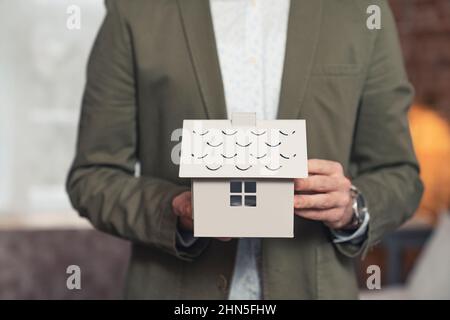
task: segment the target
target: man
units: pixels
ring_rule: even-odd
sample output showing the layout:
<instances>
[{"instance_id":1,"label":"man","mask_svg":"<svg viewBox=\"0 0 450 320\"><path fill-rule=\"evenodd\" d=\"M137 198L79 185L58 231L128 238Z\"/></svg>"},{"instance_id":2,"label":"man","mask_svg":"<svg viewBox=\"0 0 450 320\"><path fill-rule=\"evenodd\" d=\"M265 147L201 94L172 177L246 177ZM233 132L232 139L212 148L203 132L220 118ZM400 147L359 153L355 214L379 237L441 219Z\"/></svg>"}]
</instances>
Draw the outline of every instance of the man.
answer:
<instances>
[{"instance_id":1,"label":"man","mask_svg":"<svg viewBox=\"0 0 450 320\"><path fill-rule=\"evenodd\" d=\"M406 114L413 92L406 78L393 20L387 3L379 0L382 16L382 30L368 30L366 25L368 1L354 0L330 1L322 0L260 1L238 0L147 0L125 1L107 1L108 14L96 40L89 62L87 84L84 96L76 158L69 174L67 188L74 207L98 229L132 241L133 246L125 292L127 298L186 299L225 299L229 298L276 299L303 299L357 298L353 260L410 217L419 202L422 190L417 164L411 144ZM256 112L259 118L299 118L307 120L309 178L296 181L294 239L193 239L189 181L178 179L178 167L171 162L172 144L170 140L173 131L182 126L183 119L222 119L235 110ZM141 166L141 176L134 177L136 162Z\"/></svg>"}]
</instances>

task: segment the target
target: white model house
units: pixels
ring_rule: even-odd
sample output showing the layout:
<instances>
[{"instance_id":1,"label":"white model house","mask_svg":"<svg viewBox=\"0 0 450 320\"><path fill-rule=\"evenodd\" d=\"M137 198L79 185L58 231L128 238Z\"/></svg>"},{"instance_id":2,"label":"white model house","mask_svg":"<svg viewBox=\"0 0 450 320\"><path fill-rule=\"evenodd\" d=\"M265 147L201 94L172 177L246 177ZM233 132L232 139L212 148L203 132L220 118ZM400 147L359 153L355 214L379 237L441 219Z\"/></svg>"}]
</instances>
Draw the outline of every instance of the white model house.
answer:
<instances>
[{"instance_id":1,"label":"white model house","mask_svg":"<svg viewBox=\"0 0 450 320\"><path fill-rule=\"evenodd\" d=\"M179 177L192 178L194 233L195 237L293 237L293 222L294 178L307 178L307 153L305 120L256 120L253 113L235 113L230 120L185 120L183 124L183 133Z\"/></svg>"}]
</instances>

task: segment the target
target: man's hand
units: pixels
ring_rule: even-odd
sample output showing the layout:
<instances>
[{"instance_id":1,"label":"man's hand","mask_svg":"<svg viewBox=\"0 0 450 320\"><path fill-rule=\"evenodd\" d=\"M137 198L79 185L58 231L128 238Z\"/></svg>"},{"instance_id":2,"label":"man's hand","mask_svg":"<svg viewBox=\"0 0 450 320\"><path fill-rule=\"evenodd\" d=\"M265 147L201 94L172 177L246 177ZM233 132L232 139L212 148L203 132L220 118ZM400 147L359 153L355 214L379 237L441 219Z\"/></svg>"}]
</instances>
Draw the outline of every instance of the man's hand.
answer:
<instances>
[{"instance_id":1,"label":"man's hand","mask_svg":"<svg viewBox=\"0 0 450 320\"><path fill-rule=\"evenodd\" d=\"M312 159L308 161L309 177L304 179L295 179L295 193L294 204L295 214L301 217L324 222L327 226L333 229L342 229L351 222L353 213L352 208L352 200L350 191L351 183L349 179L345 177L341 164L332 161Z\"/></svg>"},{"instance_id":2,"label":"man's hand","mask_svg":"<svg viewBox=\"0 0 450 320\"><path fill-rule=\"evenodd\" d=\"M192 207L192 195L190 191L186 191L174 197L172 201L172 208L174 213L178 218L180 228L185 230L192 231L193 230Z\"/></svg>"},{"instance_id":3,"label":"man's hand","mask_svg":"<svg viewBox=\"0 0 450 320\"><path fill-rule=\"evenodd\" d=\"M186 191L174 197L172 201L172 208L174 213L179 219L179 227L185 230L192 231L193 229L192 206L192 195L190 191ZM231 238L216 238L222 241L227 241L231 240Z\"/></svg>"}]
</instances>

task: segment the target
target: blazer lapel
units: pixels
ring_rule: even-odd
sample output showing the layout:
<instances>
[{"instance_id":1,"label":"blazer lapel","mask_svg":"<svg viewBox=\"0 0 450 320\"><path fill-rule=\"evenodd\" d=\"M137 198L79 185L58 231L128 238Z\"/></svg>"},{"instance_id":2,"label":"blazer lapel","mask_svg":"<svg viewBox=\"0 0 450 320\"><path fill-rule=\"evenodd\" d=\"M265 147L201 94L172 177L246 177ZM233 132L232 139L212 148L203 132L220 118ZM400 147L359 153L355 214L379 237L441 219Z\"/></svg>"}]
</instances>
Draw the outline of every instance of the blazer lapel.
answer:
<instances>
[{"instance_id":1,"label":"blazer lapel","mask_svg":"<svg viewBox=\"0 0 450 320\"><path fill-rule=\"evenodd\" d=\"M197 0L193 1L183 0L178 0L178 4L185 33L193 64L197 78L207 117L211 119L226 119L227 115L225 101L224 92L215 40L213 27L209 4L209 0Z\"/></svg>"},{"instance_id":2,"label":"blazer lapel","mask_svg":"<svg viewBox=\"0 0 450 320\"><path fill-rule=\"evenodd\" d=\"M315 53L319 37L322 17L322 0L316 0L312 1L306 0L291 0L291 5L289 17L286 51L278 113L278 119L294 119L298 117L300 109L306 90L314 60Z\"/></svg>"}]
</instances>

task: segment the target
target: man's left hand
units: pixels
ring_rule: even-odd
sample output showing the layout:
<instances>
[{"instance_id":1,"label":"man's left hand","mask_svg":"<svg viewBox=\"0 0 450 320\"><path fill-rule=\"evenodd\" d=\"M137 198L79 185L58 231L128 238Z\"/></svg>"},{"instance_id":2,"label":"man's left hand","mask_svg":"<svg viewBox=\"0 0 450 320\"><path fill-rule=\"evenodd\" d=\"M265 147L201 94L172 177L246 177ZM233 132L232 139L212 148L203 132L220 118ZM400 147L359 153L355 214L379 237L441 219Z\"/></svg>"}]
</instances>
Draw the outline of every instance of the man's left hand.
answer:
<instances>
[{"instance_id":1,"label":"man's left hand","mask_svg":"<svg viewBox=\"0 0 450 320\"><path fill-rule=\"evenodd\" d=\"M351 222L353 214L352 205L352 199L350 191L351 186L351 182L344 174L341 163L324 160L312 159L308 161L309 177L304 179L295 179L295 191L294 206L295 214L301 217L324 222L329 227L336 230L344 228Z\"/></svg>"}]
</instances>

